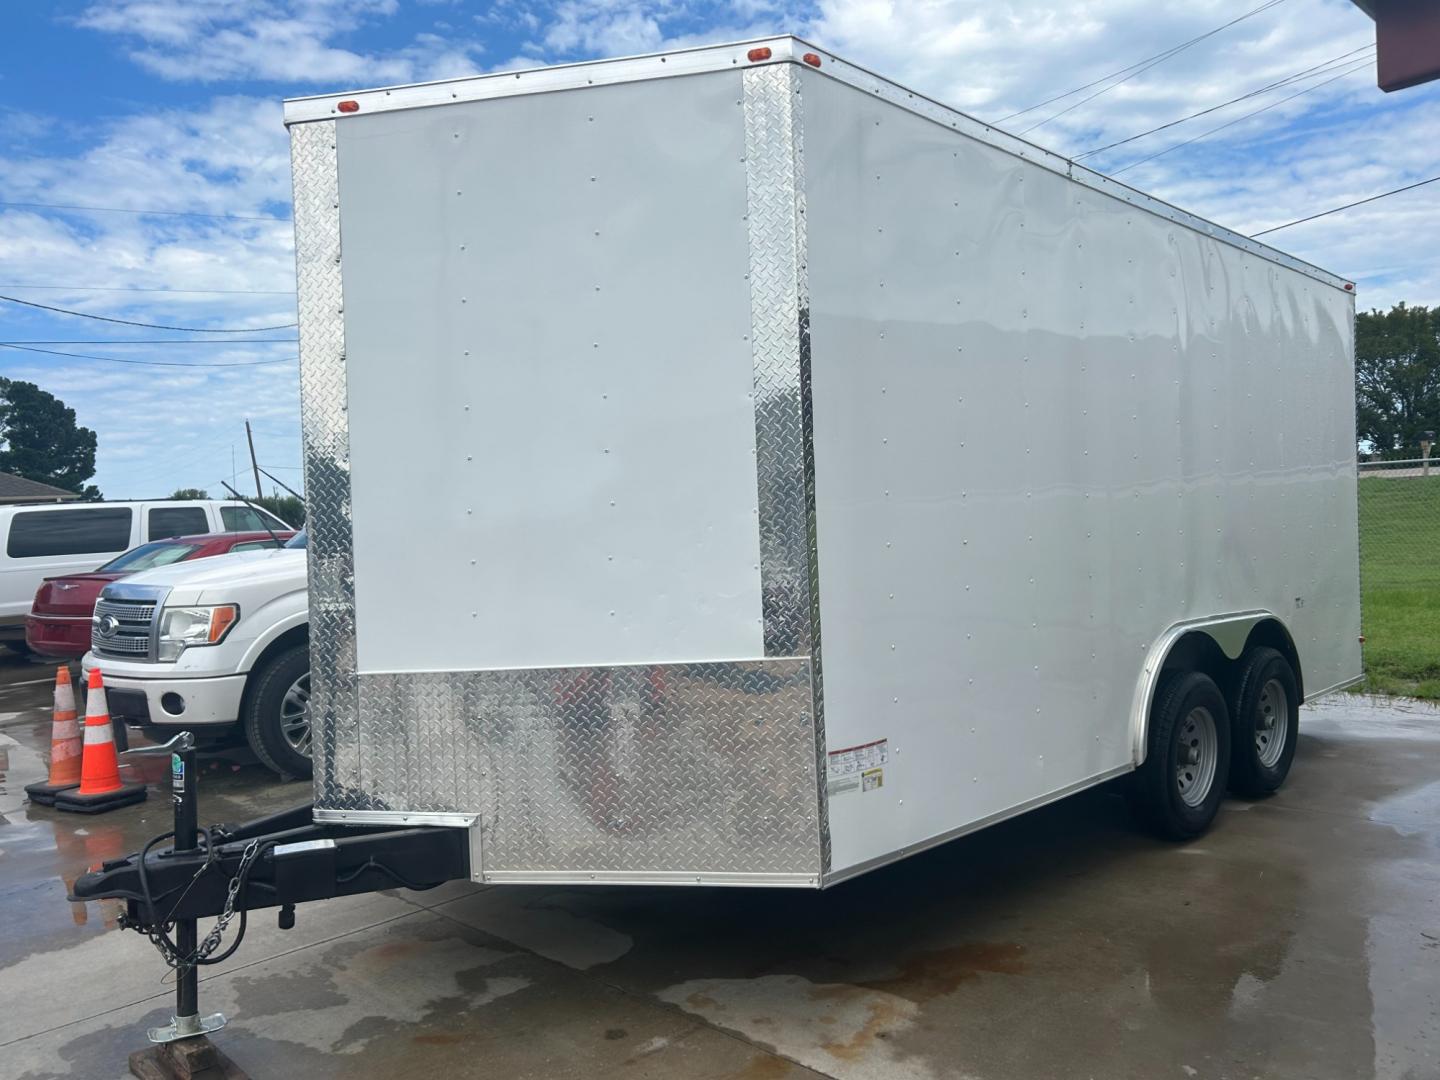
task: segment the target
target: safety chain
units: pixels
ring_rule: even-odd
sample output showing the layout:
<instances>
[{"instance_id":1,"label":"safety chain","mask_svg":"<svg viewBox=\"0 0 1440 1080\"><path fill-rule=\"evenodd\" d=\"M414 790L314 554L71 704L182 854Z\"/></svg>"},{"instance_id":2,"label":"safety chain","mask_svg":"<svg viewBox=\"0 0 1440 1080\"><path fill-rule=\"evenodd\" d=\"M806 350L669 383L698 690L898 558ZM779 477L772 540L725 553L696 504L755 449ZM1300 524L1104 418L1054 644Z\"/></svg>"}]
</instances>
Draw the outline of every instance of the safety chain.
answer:
<instances>
[{"instance_id":1,"label":"safety chain","mask_svg":"<svg viewBox=\"0 0 1440 1080\"><path fill-rule=\"evenodd\" d=\"M251 865L259 853L260 841L254 838L244 849L235 876L229 880L226 900L214 926L189 957L181 957L169 937L169 931L174 925L173 919L140 928L161 954L167 966L175 970L178 976L183 976L190 969L202 962L218 948L229 923L236 913L236 902ZM214 864L213 845L209 850L209 856L171 909L173 913L193 885Z\"/></svg>"}]
</instances>

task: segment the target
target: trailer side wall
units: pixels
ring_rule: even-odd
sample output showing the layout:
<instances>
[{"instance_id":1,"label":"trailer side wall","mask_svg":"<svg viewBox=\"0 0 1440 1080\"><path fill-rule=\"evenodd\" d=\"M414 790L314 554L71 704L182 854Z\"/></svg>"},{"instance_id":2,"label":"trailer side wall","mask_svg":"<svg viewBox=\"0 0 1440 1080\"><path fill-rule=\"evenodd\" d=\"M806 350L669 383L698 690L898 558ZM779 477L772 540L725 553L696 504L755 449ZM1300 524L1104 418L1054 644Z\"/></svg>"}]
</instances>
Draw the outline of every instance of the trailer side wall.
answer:
<instances>
[{"instance_id":1,"label":"trailer side wall","mask_svg":"<svg viewBox=\"0 0 1440 1080\"><path fill-rule=\"evenodd\" d=\"M826 743L836 776L828 799L833 873L842 874L1131 767L1130 709L1147 649L1180 620L1264 607L1291 627L1311 693L1360 674L1352 343L1352 295L1094 190L829 78L805 72L802 105L812 350L816 520Z\"/></svg>"}]
</instances>

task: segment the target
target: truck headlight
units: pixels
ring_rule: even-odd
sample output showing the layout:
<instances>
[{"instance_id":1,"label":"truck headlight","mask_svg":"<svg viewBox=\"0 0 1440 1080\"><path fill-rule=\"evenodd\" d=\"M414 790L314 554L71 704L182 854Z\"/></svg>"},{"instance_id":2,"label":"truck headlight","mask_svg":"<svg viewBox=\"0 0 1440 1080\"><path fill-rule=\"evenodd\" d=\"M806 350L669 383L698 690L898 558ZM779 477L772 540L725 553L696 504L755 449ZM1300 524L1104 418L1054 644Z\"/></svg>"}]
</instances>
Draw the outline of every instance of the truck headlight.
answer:
<instances>
[{"instance_id":1,"label":"truck headlight","mask_svg":"<svg viewBox=\"0 0 1440 1080\"><path fill-rule=\"evenodd\" d=\"M220 642L239 618L238 605L222 605L168 608L163 611L158 646L158 660L171 661L178 659L186 648L213 645Z\"/></svg>"}]
</instances>

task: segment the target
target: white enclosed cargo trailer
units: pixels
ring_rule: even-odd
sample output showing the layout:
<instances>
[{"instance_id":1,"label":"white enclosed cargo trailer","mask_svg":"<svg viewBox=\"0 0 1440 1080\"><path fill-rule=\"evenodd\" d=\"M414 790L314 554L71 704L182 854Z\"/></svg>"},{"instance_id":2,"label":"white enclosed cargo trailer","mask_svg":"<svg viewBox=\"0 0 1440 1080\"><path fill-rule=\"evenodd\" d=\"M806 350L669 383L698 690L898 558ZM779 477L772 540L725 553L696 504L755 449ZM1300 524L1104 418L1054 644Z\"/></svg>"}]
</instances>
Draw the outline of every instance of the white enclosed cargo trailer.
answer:
<instances>
[{"instance_id":1,"label":"white enclosed cargo trailer","mask_svg":"<svg viewBox=\"0 0 1440 1080\"><path fill-rule=\"evenodd\" d=\"M1037 148L787 36L750 43L291 101L310 564L317 821L466 826L476 880L826 885L1133 770L1136 802L1163 833L1187 837L1206 827L1227 785L1260 793L1282 782L1295 746L1297 705L1360 676L1351 284Z\"/></svg>"}]
</instances>

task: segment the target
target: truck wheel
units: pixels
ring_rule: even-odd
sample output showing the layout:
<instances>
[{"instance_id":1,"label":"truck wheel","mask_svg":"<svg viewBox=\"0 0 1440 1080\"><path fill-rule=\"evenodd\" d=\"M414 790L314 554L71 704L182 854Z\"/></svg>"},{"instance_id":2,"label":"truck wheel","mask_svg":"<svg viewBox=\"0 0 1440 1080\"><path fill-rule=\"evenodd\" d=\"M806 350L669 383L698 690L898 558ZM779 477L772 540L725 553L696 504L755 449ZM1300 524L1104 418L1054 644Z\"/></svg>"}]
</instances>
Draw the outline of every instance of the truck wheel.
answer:
<instances>
[{"instance_id":1,"label":"truck wheel","mask_svg":"<svg viewBox=\"0 0 1440 1080\"><path fill-rule=\"evenodd\" d=\"M1165 674L1157 689L1149 720L1146 759L1135 775L1131 791L1133 805L1140 819L1154 832L1166 839L1189 840L1203 833L1213 821L1225 793L1230 765L1230 724L1225 699L1210 676L1192 671Z\"/></svg>"},{"instance_id":2,"label":"truck wheel","mask_svg":"<svg viewBox=\"0 0 1440 1080\"><path fill-rule=\"evenodd\" d=\"M1273 793L1285 782L1297 747L1299 692L1295 674L1284 656L1272 647L1256 647L1243 656L1236 692L1231 704L1232 740L1230 786L1236 793L1250 797L1262 797Z\"/></svg>"},{"instance_id":3,"label":"truck wheel","mask_svg":"<svg viewBox=\"0 0 1440 1080\"><path fill-rule=\"evenodd\" d=\"M309 778L312 774L309 706L310 672L308 645L299 645L272 657L252 673L243 713L243 724L246 738L252 750L263 764L285 777Z\"/></svg>"}]
</instances>

